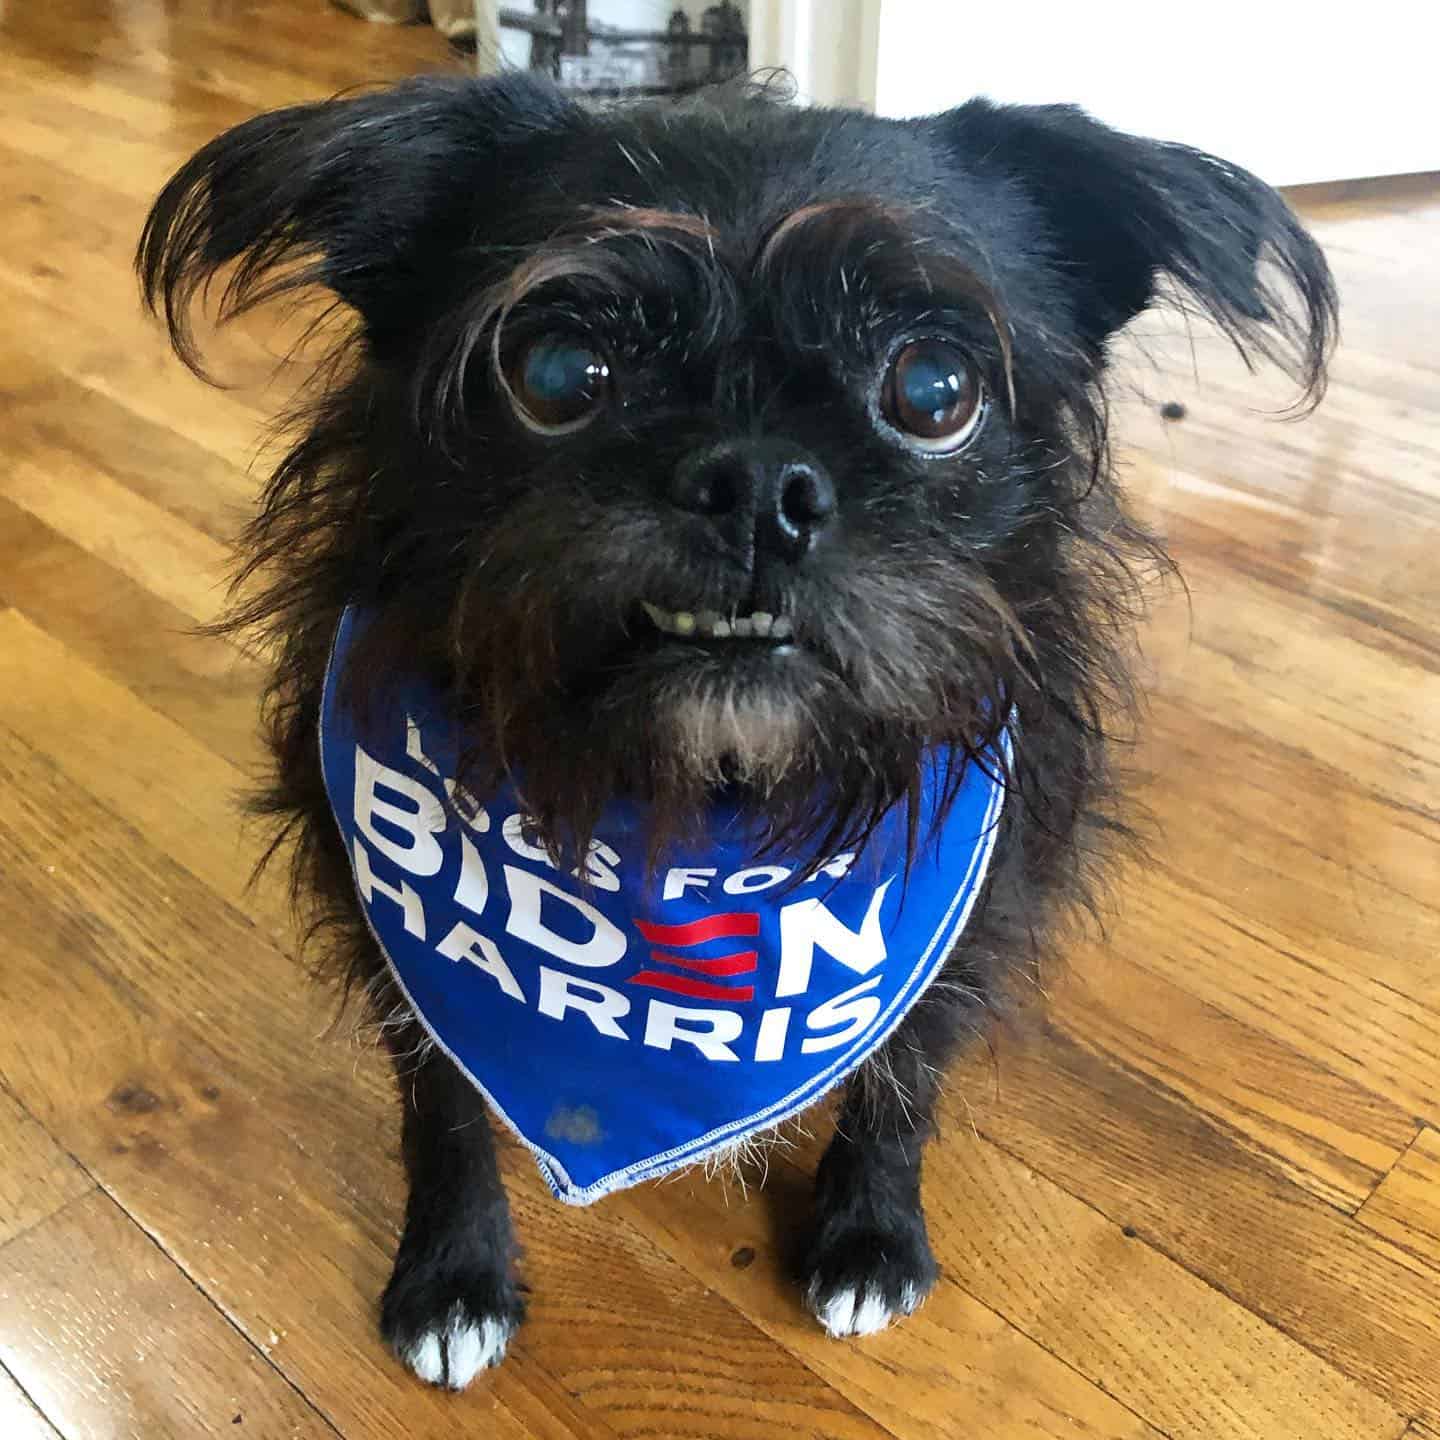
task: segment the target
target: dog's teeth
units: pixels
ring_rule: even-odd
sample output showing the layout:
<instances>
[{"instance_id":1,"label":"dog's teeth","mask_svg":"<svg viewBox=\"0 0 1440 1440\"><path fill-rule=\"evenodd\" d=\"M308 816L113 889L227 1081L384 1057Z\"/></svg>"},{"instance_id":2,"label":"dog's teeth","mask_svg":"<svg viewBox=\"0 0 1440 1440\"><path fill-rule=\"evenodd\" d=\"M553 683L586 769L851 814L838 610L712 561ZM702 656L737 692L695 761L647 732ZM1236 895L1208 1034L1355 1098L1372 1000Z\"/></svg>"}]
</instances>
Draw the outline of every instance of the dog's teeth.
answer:
<instances>
[{"instance_id":1,"label":"dog's teeth","mask_svg":"<svg viewBox=\"0 0 1440 1440\"><path fill-rule=\"evenodd\" d=\"M731 638L763 638L786 639L793 634L793 624L788 618L763 612L727 617L713 611L688 612L684 611L671 613L651 602L641 602L642 611L661 632L682 637L697 635L704 638L726 639Z\"/></svg>"}]
</instances>

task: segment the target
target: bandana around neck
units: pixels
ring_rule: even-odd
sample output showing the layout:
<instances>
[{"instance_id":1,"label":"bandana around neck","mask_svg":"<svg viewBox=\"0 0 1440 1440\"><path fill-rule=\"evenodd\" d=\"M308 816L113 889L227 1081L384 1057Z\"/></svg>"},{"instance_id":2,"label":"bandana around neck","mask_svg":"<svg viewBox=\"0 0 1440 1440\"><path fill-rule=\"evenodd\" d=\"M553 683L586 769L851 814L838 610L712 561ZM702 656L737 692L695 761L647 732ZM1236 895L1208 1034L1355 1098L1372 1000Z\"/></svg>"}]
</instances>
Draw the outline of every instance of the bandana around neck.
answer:
<instances>
[{"instance_id":1,"label":"bandana around neck","mask_svg":"<svg viewBox=\"0 0 1440 1440\"><path fill-rule=\"evenodd\" d=\"M797 1114L848 1075L881 1045L939 972L981 892L998 829L1011 741L967 766L944 823L932 825L953 756L939 751L926 768L915 858L907 873L905 807L892 811L860 854L832 856L803 884L792 878L806 867L755 857L741 816L718 802L709 818L708 837L647 872L644 808L618 801L605 812L579 877L556 867L529 838L519 802L508 784L477 805L458 792L451 777L459 748L443 700L417 680L396 686L394 708L361 734L336 697L345 661L363 619L348 610L339 625L326 678L319 739L325 783L367 921L396 981L428 1032L530 1151L557 1197L576 1205L704 1159Z\"/></svg>"}]
</instances>

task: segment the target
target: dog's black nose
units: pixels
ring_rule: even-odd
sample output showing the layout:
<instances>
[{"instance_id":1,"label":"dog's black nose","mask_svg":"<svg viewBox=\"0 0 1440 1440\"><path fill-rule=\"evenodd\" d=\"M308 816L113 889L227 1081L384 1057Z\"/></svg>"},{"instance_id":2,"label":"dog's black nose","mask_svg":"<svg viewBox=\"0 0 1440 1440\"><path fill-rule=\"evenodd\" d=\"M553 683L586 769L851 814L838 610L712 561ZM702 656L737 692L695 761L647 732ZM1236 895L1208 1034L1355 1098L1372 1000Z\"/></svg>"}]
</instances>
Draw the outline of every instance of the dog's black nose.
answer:
<instances>
[{"instance_id":1,"label":"dog's black nose","mask_svg":"<svg viewBox=\"0 0 1440 1440\"><path fill-rule=\"evenodd\" d=\"M835 489L826 472L811 458L795 448L771 441L725 443L692 455L676 469L670 485L670 500L681 509L710 518L717 528L736 544L753 543L791 562L803 558L835 513L837 506Z\"/></svg>"}]
</instances>

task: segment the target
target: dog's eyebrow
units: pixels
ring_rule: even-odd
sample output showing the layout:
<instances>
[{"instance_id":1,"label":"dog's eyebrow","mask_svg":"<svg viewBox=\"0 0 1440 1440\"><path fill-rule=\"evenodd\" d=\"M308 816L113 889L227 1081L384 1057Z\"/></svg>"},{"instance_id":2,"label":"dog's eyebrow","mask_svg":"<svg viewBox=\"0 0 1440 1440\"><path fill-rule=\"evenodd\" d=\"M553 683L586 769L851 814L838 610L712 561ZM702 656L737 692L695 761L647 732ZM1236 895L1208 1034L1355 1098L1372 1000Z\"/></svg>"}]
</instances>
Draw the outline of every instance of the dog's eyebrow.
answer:
<instances>
[{"instance_id":1,"label":"dog's eyebrow","mask_svg":"<svg viewBox=\"0 0 1440 1440\"><path fill-rule=\"evenodd\" d=\"M863 249L867 269L882 268L907 283L916 284L928 293L947 293L978 307L988 319L1000 351L1010 412L1015 412L1012 342L1002 303L994 291L967 262L932 243L917 225L924 207L906 208L861 195L814 202L790 211L768 231L753 261L754 273L762 278L806 232L818 228L822 245L831 248L828 262L845 285L846 255L855 246Z\"/></svg>"},{"instance_id":2,"label":"dog's eyebrow","mask_svg":"<svg viewBox=\"0 0 1440 1440\"><path fill-rule=\"evenodd\" d=\"M773 264L779 251L792 236L813 224L826 223L832 234L853 235L868 227L882 230L896 240L907 232L909 215L904 210L865 197L842 197L830 200L813 202L791 211L769 230L755 258L754 270L761 274Z\"/></svg>"},{"instance_id":3,"label":"dog's eyebrow","mask_svg":"<svg viewBox=\"0 0 1440 1440\"><path fill-rule=\"evenodd\" d=\"M587 212L587 221L577 232L599 239L612 237L630 232L671 231L702 239L712 246L719 237L719 232L706 217L689 212L623 204L590 207Z\"/></svg>"}]
</instances>

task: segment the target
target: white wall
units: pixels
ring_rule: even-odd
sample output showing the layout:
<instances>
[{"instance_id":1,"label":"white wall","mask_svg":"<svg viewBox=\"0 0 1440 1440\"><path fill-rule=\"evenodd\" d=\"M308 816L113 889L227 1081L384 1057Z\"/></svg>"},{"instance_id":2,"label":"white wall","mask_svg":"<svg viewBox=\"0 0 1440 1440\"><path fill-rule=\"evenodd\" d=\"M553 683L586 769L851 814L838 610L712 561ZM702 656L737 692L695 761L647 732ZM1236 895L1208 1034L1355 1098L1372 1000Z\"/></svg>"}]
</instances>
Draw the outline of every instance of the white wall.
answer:
<instances>
[{"instance_id":1,"label":"white wall","mask_svg":"<svg viewBox=\"0 0 1440 1440\"><path fill-rule=\"evenodd\" d=\"M875 102L876 57L882 0L749 0L750 69L784 68L793 75L801 102L833 104L872 108Z\"/></svg>"},{"instance_id":2,"label":"white wall","mask_svg":"<svg viewBox=\"0 0 1440 1440\"><path fill-rule=\"evenodd\" d=\"M943 109L978 93L1017 102L1075 101L1120 128L1197 145L1248 167L1273 183L1293 183L1440 168L1440 114L1433 71L1440 27L1435 6L1416 0L1371 0L1363 5L1335 6L1280 0L1220 0L1172 7L1134 0L1015 0L1011 5L973 5L931 0L881 0L876 53L875 103L884 115L913 115Z\"/></svg>"}]
</instances>

